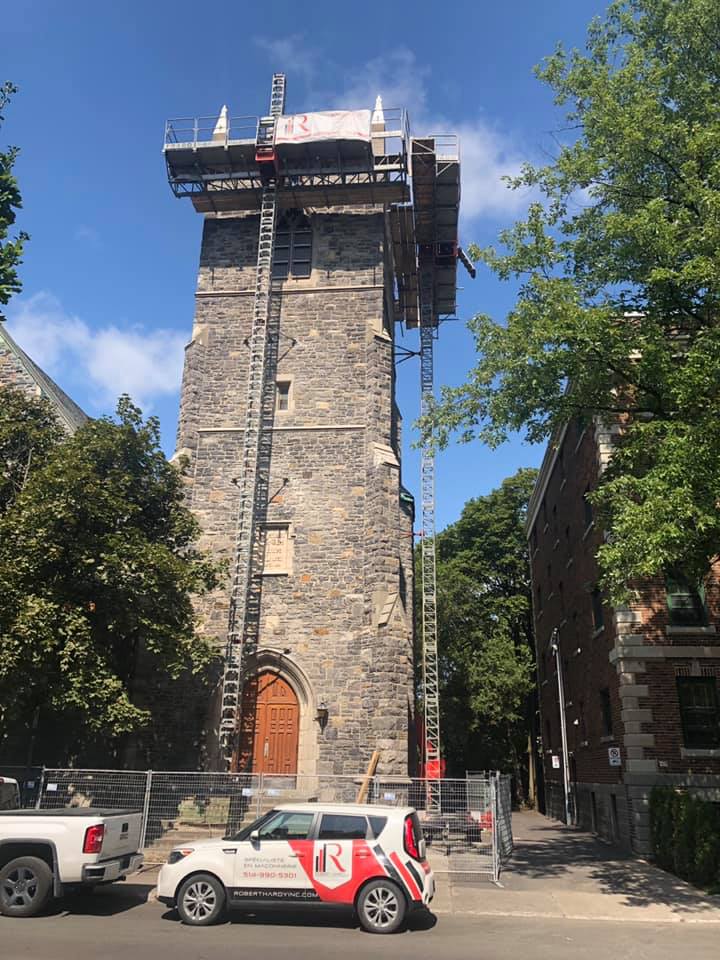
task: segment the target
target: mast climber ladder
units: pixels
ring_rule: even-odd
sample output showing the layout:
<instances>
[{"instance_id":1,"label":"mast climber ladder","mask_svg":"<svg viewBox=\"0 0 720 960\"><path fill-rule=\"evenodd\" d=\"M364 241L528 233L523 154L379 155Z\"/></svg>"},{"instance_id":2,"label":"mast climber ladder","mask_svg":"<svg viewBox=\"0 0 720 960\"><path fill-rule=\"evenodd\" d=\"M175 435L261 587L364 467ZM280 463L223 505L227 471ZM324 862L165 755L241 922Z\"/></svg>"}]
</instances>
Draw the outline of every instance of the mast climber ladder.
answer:
<instances>
[{"instance_id":1,"label":"mast climber ladder","mask_svg":"<svg viewBox=\"0 0 720 960\"><path fill-rule=\"evenodd\" d=\"M264 182L261 205L252 330L249 343L250 355L241 466L238 480L238 506L235 550L227 641L223 676L220 733L221 748L226 760L231 763L241 706L243 668L245 659L256 651L258 637L259 590L252 584L253 572L262 561L263 540L258 537L256 509L259 484L267 483L267 478L259 477L259 458L263 429L263 400L266 376L266 358L271 311L272 273L277 207L277 185L273 168L270 175ZM268 151L266 165L272 164L272 147L277 120L283 113L285 101L285 74L274 74L272 79L270 114L259 121L257 141L259 160L261 151Z\"/></svg>"},{"instance_id":2,"label":"mast climber ladder","mask_svg":"<svg viewBox=\"0 0 720 960\"><path fill-rule=\"evenodd\" d=\"M421 546L422 640L423 660L422 667L424 702L424 741L423 745L427 791L427 811L438 811L440 807L440 725L437 626L437 602L435 512L435 460L432 437L423 441L421 452L421 501L422 531ZM431 269L420 265L420 308L421 417L430 413L434 384L433 353L434 327L423 322L428 313L432 314L432 297L433 275Z\"/></svg>"}]
</instances>

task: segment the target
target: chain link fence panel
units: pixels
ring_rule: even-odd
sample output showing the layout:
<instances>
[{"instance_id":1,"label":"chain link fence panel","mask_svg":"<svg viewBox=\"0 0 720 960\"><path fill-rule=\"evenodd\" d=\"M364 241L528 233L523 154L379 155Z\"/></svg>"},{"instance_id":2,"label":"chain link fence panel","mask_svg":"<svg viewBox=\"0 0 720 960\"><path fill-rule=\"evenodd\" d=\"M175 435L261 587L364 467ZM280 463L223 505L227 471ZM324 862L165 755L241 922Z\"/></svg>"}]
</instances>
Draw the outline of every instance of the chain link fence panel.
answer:
<instances>
[{"instance_id":1,"label":"chain link fence panel","mask_svg":"<svg viewBox=\"0 0 720 960\"><path fill-rule=\"evenodd\" d=\"M318 776L179 771L144 771L45 769L42 778L36 806L45 809L72 806L131 808L143 811L143 844L146 863L163 863L174 846L199 840L231 836L281 803L356 803L360 795L367 804L416 808L427 844L428 858L433 870L441 875L497 879L502 864L512 853L510 776L468 774L466 778L435 780L404 777Z\"/></svg>"}]
</instances>

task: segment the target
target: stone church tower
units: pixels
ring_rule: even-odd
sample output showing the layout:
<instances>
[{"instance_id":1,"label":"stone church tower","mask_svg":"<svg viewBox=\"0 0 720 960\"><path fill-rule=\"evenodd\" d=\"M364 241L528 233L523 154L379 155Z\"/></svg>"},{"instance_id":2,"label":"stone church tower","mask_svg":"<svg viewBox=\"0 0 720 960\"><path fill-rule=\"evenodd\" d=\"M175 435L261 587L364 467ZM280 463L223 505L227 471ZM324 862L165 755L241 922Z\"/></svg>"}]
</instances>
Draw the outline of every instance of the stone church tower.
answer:
<instances>
[{"instance_id":1,"label":"stone church tower","mask_svg":"<svg viewBox=\"0 0 720 960\"><path fill-rule=\"evenodd\" d=\"M353 188L352 184L302 190L300 177L278 193L265 376L273 395L268 435L269 480L264 508L255 520L263 546L257 645L242 667L242 719L231 765L258 773L353 774L364 772L375 749L379 751L379 773L405 775L414 768L413 500L401 483L401 417L395 401L394 333L399 279L393 255L391 200L408 196L404 178L395 178L393 190ZM185 358L177 447L189 460L189 499L203 530L201 547L234 567L238 505L257 275L260 184L213 193L205 183L191 198L204 217L194 323ZM231 604L231 579L199 604L202 630L224 649ZM220 692L208 706L208 767L226 768L218 738ZM218 139L238 152L251 146L232 136L222 116L205 142L209 154ZM182 151L165 148L172 187L183 181Z\"/></svg>"}]
</instances>

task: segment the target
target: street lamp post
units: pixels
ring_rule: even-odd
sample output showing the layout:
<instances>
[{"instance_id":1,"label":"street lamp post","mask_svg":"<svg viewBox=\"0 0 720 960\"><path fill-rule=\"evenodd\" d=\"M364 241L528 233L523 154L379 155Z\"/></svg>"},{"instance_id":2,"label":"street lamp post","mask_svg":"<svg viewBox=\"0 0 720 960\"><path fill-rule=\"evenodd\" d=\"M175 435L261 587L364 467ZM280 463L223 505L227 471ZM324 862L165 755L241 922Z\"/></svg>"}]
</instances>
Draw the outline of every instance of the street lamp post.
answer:
<instances>
[{"instance_id":1,"label":"street lamp post","mask_svg":"<svg viewBox=\"0 0 720 960\"><path fill-rule=\"evenodd\" d=\"M569 760L567 738L563 669L559 646L559 632L557 626L553 631L551 637L551 648L555 656L558 685L558 697L563 761L562 759L565 818L566 825L571 825L569 770Z\"/></svg>"}]
</instances>

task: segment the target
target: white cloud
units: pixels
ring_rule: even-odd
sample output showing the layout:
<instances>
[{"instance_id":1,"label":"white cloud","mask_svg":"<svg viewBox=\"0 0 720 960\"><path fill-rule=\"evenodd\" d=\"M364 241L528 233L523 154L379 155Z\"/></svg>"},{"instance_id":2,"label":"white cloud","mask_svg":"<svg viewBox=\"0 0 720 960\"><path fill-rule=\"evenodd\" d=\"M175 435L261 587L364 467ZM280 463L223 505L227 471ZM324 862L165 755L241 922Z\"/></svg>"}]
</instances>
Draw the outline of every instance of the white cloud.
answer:
<instances>
[{"instance_id":1,"label":"white cloud","mask_svg":"<svg viewBox=\"0 0 720 960\"><path fill-rule=\"evenodd\" d=\"M286 70L290 84L297 74L307 89L306 98L312 108L329 109L371 107L379 93L386 108L405 107L410 117L412 130L415 135L453 133L460 135L462 188L461 217L466 222L479 217L502 221L515 217L525 209L530 199L529 191L510 190L502 178L519 174L522 163L531 157L513 134L490 124L480 116L457 122L429 106L430 68L419 63L413 51L403 46L388 50L353 69L338 63L332 63L316 49L308 45L304 36L297 34L275 40L260 38L255 41L271 57L274 69ZM323 88L321 79L329 75L341 76L341 83L333 89Z\"/></svg>"},{"instance_id":2,"label":"white cloud","mask_svg":"<svg viewBox=\"0 0 720 960\"><path fill-rule=\"evenodd\" d=\"M18 343L32 359L50 375L90 389L92 401L100 408L113 406L120 393L127 393L147 412L156 398L177 393L182 372L184 337L174 330L147 330L139 325L122 328L112 325L92 329L85 321L67 311L54 295L45 291L12 301L7 313L9 330Z\"/></svg>"},{"instance_id":3,"label":"white cloud","mask_svg":"<svg viewBox=\"0 0 720 960\"><path fill-rule=\"evenodd\" d=\"M100 245L100 235L96 228L86 224L81 224L76 228L74 236L77 241L84 242L93 247L96 247Z\"/></svg>"}]
</instances>

